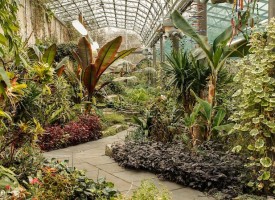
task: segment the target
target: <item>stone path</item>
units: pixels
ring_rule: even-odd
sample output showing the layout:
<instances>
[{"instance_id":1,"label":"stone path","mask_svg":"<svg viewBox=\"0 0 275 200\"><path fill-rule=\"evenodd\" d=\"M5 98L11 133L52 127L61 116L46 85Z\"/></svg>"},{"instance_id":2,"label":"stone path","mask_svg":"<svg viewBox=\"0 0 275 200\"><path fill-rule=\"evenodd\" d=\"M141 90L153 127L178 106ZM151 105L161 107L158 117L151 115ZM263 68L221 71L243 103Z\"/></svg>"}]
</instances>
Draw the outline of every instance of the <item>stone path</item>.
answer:
<instances>
[{"instance_id":1,"label":"stone path","mask_svg":"<svg viewBox=\"0 0 275 200\"><path fill-rule=\"evenodd\" d=\"M157 186L164 186L170 190L172 194L173 200L212 200L213 198L208 197L204 194L198 191L188 188L184 187L181 185L166 181L160 181L157 176L149 172L126 169L119 166L114 160L107 156L105 156L105 146L114 142L124 140L127 131L123 131L114 136L107 137L99 140L90 142L83 144L49 152L44 154L46 158L56 158L62 160L69 160L69 164L74 167L88 171L86 172L87 176L95 180L102 177L106 178L106 180L114 183L116 188L124 194L124 195L129 196L131 195L133 190L137 188L140 184L142 180L146 179L147 180L151 179Z\"/></svg>"}]
</instances>

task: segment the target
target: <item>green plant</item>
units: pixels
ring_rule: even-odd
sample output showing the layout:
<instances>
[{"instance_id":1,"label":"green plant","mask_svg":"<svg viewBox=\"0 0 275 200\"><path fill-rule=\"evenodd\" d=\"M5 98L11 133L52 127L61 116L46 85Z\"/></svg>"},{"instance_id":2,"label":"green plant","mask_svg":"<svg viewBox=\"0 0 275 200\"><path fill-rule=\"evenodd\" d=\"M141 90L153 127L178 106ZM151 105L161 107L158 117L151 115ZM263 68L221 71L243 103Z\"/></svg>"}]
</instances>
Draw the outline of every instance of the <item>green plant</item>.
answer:
<instances>
[{"instance_id":1,"label":"green plant","mask_svg":"<svg viewBox=\"0 0 275 200\"><path fill-rule=\"evenodd\" d=\"M207 84L207 79L210 74L210 72L207 66L203 65L200 61L196 61L194 57L190 54L188 59L188 54L181 52L175 51L171 53L171 55L167 54L168 64L162 62L164 72L166 77L169 77L168 85L176 89L180 92L179 99L182 99L184 106L185 112L190 113L195 103L195 98L191 95L190 90L193 90L197 95L202 96L204 90Z\"/></svg>"},{"instance_id":2,"label":"green plant","mask_svg":"<svg viewBox=\"0 0 275 200\"><path fill-rule=\"evenodd\" d=\"M29 176L29 182L28 187L31 193L31 197L43 200L44 199L66 199L70 200L83 199L114 199L118 195L118 191L114 187L113 183L105 181L105 179L102 179L95 181L86 177L84 172L68 166L68 161L61 162L53 159L49 162L45 162L41 168L34 176Z\"/></svg>"},{"instance_id":3,"label":"green plant","mask_svg":"<svg viewBox=\"0 0 275 200\"><path fill-rule=\"evenodd\" d=\"M275 85L275 81L274 77L275 73L274 63L275 52L274 54L275 42L275 19L272 19L267 27L267 31L263 33L259 32L253 33L250 42L251 50L250 48L251 55L245 57L239 61L238 66L240 69L233 81L240 86L233 96L235 100L235 109L231 119L236 123L232 131L245 138L245 140L250 144L246 147L250 152L251 157L249 157L250 163L247 165L255 170L249 185L259 190L263 190L267 193L275 193L275 182L274 165L275 153L274 149L275 133L275 119L274 115L275 111L275 95L274 91Z\"/></svg>"},{"instance_id":4,"label":"green plant","mask_svg":"<svg viewBox=\"0 0 275 200\"><path fill-rule=\"evenodd\" d=\"M153 97L146 88L138 87L140 88L126 89L126 93L125 97L127 102L128 100L128 103L135 104L141 106L149 105L148 104L153 98Z\"/></svg>"},{"instance_id":5,"label":"green plant","mask_svg":"<svg viewBox=\"0 0 275 200\"><path fill-rule=\"evenodd\" d=\"M132 197L128 198L122 196L118 198L115 199L117 200L172 200L171 195L168 190L168 189L162 186L159 188L151 181L147 180L143 180L141 183L141 185L135 190L134 191Z\"/></svg>"},{"instance_id":6,"label":"green plant","mask_svg":"<svg viewBox=\"0 0 275 200\"><path fill-rule=\"evenodd\" d=\"M229 132L233 125L234 124L224 124L226 113L225 109L224 109L220 107L212 107L212 105L211 104L195 95L195 94L191 89L191 91L196 98L197 102L198 102L195 106L191 114L189 116L186 112L184 119L184 122L187 127L189 127L192 139L193 139L193 144L201 143L203 141L211 139L211 137L216 136L217 138L218 133L221 131L225 131ZM194 131L194 129L202 129L205 131ZM201 134L199 135L193 135L195 134ZM215 113L215 115L212 114Z\"/></svg>"},{"instance_id":7,"label":"green plant","mask_svg":"<svg viewBox=\"0 0 275 200\"><path fill-rule=\"evenodd\" d=\"M10 53L13 50L15 50L15 53L18 54L18 46L20 42L19 36L18 34L19 28L19 24L17 20L17 13L19 9L19 2L15 0L8 0L10 1L4 0L0 0L1 13L0 14L0 27L2 31L3 29L3 33L0 33L0 57L3 64L4 60L2 59L5 55L4 48L8 47Z\"/></svg>"},{"instance_id":8,"label":"green plant","mask_svg":"<svg viewBox=\"0 0 275 200\"><path fill-rule=\"evenodd\" d=\"M75 61L74 56L73 58L72 52L76 50L77 48L77 44L73 43L63 43L65 44L61 44L57 45L57 53L55 57L55 61L58 62L62 61L63 58L69 56L69 57L71 61Z\"/></svg>"},{"instance_id":9,"label":"green plant","mask_svg":"<svg viewBox=\"0 0 275 200\"><path fill-rule=\"evenodd\" d=\"M104 120L105 121L112 124L121 123L123 123L125 121L125 117L123 115L115 113L106 113L103 118Z\"/></svg>"},{"instance_id":10,"label":"green plant","mask_svg":"<svg viewBox=\"0 0 275 200\"><path fill-rule=\"evenodd\" d=\"M216 96L217 80L219 74L223 68L225 63L229 57L242 57L247 54L247 40L243 39L229 46L228 47L228 43L233 36L233 30L232 26L229 27L217 37L214 41L212 46L203 39L182 16L178 11L174 11L172 14L173 23L185 34L190 37L199 45L201 53L195 58L200 59L206 57L207 62L211 70L211 75L209 80L208 97L208 101L213 107L215 104ZM246 12L241 16L241 20L239 22L241 25L240 30L245 25L250 13Z\"/></svg>"},{"instance_id":11,"label":"green plant","mask_svg":"<svg viewBox=\"0 0 275 200\"><path fill-rule=\"evenodd\" d=\"M17 106L17 115L15 119L18 120L28 121L34 117L38 119L43 125L58 123L58 124L65 123L75 118L76 114L78 110L72 100L73 93L73 89L68 83L64 77L57 77L53 74L52 76L48 76L51 79L45 79L47 76L43 76L45 81L44 83L47 83L47 87L43 87L44 84L42 82L42 88L39 83L28 82L28 87L25 92L24 96Z\"/></svg>"},{"instance_id":12,"label":"green plant","mask_svg":"<svg viewBox=\"0 0 275 200\"><path fill-rule=\"evenodd\" d=\"M76 60L77 60L82 71L80 76L82 81L88 92L88 101L90 101L95 92L95 88L101 76L106 69L113 63L117 60L125 57L131 54L136 48L129 49L131 50L126 50L119 52L118 51L122 41L122 37L120 36L106 44L100 49L96 60L93 63L92 47L90 43L86 38L87 37L83 37L79 40L78 47L78 51L74 53Z\"/></svg>"},{"instance_id":13,"label":"green plant","mask_svg":"<svg viewBox=\"0 0 275 200\"><path fill-rule=\"evenodd\" d=\"M27 193L25 189L20 185L15 174L10 170L0 165L0 199L8 199L6 200L13 199L25 199L27 195Z\"/></svg>"}]
</instances>

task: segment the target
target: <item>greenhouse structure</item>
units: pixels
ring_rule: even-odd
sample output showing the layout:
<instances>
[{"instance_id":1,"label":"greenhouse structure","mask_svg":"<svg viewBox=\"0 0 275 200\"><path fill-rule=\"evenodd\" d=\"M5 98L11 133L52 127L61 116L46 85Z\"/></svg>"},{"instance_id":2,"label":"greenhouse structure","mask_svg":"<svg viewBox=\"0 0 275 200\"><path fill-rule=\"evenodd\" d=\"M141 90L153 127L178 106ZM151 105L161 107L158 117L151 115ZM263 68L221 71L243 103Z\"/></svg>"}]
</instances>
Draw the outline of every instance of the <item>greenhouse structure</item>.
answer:
<instances>
[{"instance_id":1,"label":"greenhouse structure","mask_svg":"<svg viewBox=\"0 0 275 200\"><path fill-rule=\"evenodd\" d=\"M275 0L0 0L0 200L232 200L275 200Z\"/></svg>"}]
</instances>

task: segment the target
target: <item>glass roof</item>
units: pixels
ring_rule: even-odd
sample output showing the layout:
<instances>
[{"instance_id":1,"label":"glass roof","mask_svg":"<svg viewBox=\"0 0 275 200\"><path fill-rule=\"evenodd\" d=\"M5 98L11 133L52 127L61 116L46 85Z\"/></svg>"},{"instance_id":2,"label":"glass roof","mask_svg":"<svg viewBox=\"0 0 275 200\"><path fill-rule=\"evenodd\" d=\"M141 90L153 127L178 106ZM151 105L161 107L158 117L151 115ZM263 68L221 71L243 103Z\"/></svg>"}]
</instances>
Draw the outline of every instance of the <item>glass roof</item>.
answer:
<instances>
[{"instance_id":1,"label":"glass roof","mask_svg":"<svg viewBox=\"0 0 275 200\"><path fill-rule=\"evenodd\" d=\"M158 36L158 31L164 18L167 18L174 9L179 9L184 8L185 12L185 17L188 17L188 8L193 0L51 0L48 6L55 14L60 19L65 22L69 22L78 19L79 13L82 13L86 27L92 31L107 27L112 27L125 29L134 31L140 35L144 44L149 46L153 39ZM207 16L208 36L210 41L214 38L230 25L230 21L232 17L232 4L225 3L219 4L215 4L208 3L207 10ZM254 15L259 18L255 20L261 21L268 18L268 0L260 0L257 4L257 8ZM188 19L192 22L192 17Z\"/></svg>"},{"instance_id":2,"label":"glass roof","mask_svg":"<svg viewBox=\"0 0 275 200\"><path fill-rule=\"evenodd\" d=\"M56 15L60 19L65 22L69 22L78 19L79 13L82 13L86 27L92 30L108 27L113 27L125 29L134 31L140 35L144 43L145 43L156 30L162 20L174 7L179 1L177 0L53 0L47 5Z\"/></svg>"},{"instance_id":3,"label":"glass roof","mask_svg":"<svg viewBox=\"0 0 275 200\"><path fill-rule=\"evenodd\" d=\"M219 4L212 4L208 3L207 10L207 23L208 27L207 28L208 34L208 38L210 42L215 38L224 30L228 27L232 25L230 21L232 17L232 4L225 3ZM255 22L259 23L260 22L268 19L268 0L259 0L256 5L256 8L253 15L254 15Z\"/></svg>"}]
</instances>

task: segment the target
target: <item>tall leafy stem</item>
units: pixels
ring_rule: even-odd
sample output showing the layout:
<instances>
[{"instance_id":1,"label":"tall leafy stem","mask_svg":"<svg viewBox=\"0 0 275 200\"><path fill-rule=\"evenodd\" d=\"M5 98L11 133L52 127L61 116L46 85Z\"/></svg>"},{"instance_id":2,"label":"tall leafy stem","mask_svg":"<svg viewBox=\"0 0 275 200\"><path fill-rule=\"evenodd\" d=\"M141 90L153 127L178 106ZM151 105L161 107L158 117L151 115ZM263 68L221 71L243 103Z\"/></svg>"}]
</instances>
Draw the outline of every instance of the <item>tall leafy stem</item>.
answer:
<instances>
[{"instance_id":1,"label":"tall leafy stem","mask_svg":"<svg viewBox=\"0 0 275 200\"><path fill-rule=\"evenodd\" d=\"M242 57L248 53L246 48L247 42L245 38L229 46L228 43L233 35L233 30L231 26L221 33L214 41L212 46L201 37L196 31L182 16L177 10L172 13L172 19L175 26L181 30L185 34L193 39L199 46L202 52L204 53L207 60L208 64L211 69L212 74L210 78L209 85L209 90L208 99L209 103L213 106L215 105L216 87L218 75L224 65L226 61L229 57L237 57L235 56ZM249 16L249 14L245 12L242 16L240 23L242 24L242 27L245 26L247 20Z\"/></svg>"}]
</instances>

